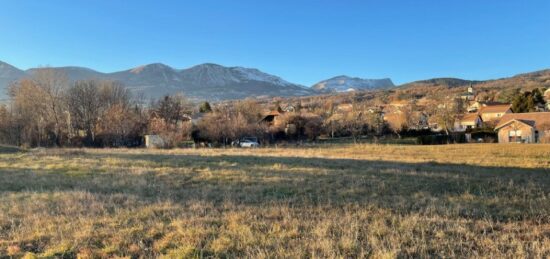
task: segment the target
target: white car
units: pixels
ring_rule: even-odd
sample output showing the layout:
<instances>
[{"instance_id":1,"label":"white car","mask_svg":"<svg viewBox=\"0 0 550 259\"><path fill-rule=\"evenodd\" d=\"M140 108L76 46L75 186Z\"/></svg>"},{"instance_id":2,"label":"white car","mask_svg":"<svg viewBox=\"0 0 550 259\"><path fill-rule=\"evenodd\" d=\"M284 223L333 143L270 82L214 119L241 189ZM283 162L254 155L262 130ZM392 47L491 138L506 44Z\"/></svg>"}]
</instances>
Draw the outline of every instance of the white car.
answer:
<instances>
[{"instance_id":1,"label":"white car","mask_svg":"<svg viewBox=\"0 0 550 259\"><path fill-rule=\"evenodd\" d=\"M244 140L239 142L239 147L248 148L254 148L259 147L259 143L257 141L249 140Z\"/></svg>"}]
</instances>

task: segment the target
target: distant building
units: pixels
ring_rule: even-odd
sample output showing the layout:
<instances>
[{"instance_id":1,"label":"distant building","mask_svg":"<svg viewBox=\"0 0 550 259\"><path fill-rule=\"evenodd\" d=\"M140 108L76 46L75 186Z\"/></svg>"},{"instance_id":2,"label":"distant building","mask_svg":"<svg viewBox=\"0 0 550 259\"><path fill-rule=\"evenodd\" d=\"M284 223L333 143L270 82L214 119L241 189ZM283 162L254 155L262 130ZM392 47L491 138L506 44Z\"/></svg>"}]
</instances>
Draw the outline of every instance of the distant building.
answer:
<instances>
[{"instance_id":1,"label":"distant building","mask_svg":"<svg viewBox=\"0 0 550 259\"><path fill-rule=\"evenodd\" d=\"M418 120L418 124L416 125L416 129L420 130L423 129L429 129L429 117L426 113L418 111L417 111L413 113L415 114L415 115Z\"/></svg>"},{"instance_id":2,"label":"distant building","mask_svg":"<svg viewBox=\"0 0 550 259\"><path fill-rule=\"evenodd\" d=\"M463 115L462 115L455 121L454 126L454 131L457 132L463 132L470 129L480 128L482 126L482 122L483 122L481 118L478 114L474 113L468 113Z\"/></svg>"},{"instance_id":3,"label":"distant building","mask_svg":"<svg viewBox=\"0 0 550 259\"><path fill-rule=\"evenodd\" d=\"M468 112L475 112L479 111L482 107L488 106L503 105L511 105L507 103L496 102L486 101L471 101L470 103L469 101L469 105L467 108Z\"/></svg>"},{"instance_id":4,"label":"distant building","mask_svg":"<svg viewBox=\"0 0 550 259\"><path fill-rule=\"evenodd\" d=\"M195 125L199 123L204 117L207 113L197 113L193 114L190 118L191 122Z\"/></svg>"},{"instance_id":5,"label":"distant building","mask_svg":"<svg viewBox=\"0 0 550 259\"><path fill-rule=\"evenodd\" d=\"M534 112L530 113L513 113L505 114L500 120L495 129L498 133L498 137L499 143L534 143L543 142L542 140L547 141L550 136L550 112Z\"/></svg>"},{"instance_id":6,"label":"distant building","mask_svg":"<svg viewBox=\"0 0 550 259\"><path fill-rule=\"evenodd\" d=\"M473 101L475 98L475 92L471 84L470 85L467 89L467 92L462 94L460 97L464 100L469 101Z\"/></svg>"},{"instance_id":7,"label":"distant building","mask_svg":"<svg viewBox=\"0 0 550 259\"><path fill-rule=\"evenodd\" d=\"M495 125L498 121L503 115L508 113L512 113L511 106L510 104L501 103L493 102L483 102L475 101L471 102L467 109L468 112L474 114L474 113L480 115L483 122Z\"/></svg>"},{"instance_id":8,"label":"distant building","mask_svg":"<svg viewBox=\"0 0 550 259\"><path fill-rule=\"evenodd\" d=\"M496 122L503 116L508 113L512 113L511 106L510 104L496 104L494 105L484 105L479 109L478 113L481 117L481 118L485 123Z\"/></svg>"},{"instance_id":9,"label":"distant building","mask_svg":"<svg viewBox=\"0 0 550 259\"><path fill-rule=\"evenodd\" d=\"M345 104L340 104L336 106L336 112L349 112L353 110L353 104L347 103L343 103Z\"/></svg>"},{"instance_id":10,"label":"distant building","mask_svg":"<svg viewBox=\"0 0 550 259\"><path fill-rule=\"evenodd\" d=\"M282 109L284 112L296 112L297 110L295 106L291 105L288 105L286 106Z\"/></svg>"},{"instance_id":11,"label":"distant building","mask_svg":"<svg viewBox=\"0 0 550 259\"><path fill-rule=\"evenodd\" d=\"M429 129L428 117L425 113L418 111L414 111L411 113L404 113L400 111L395 112L387 113L381 113L383 120L393 129L401 129L405 127L411 130L422 130ZM374 111L367 110L370 113L374 113Z\"/></svg>"},{"instance_id":12,"label":"distant building","mask_svg":"<svg viewBox=\"0 0 550 259\"><path fill-rule=\"evenodd\" d=\"M394 100L389 103L389 106L392 106L396 108L402 108L410 104L410 101L408 100Z\"/></svg>"},{"instance_id":13,"label":"distant building","mask_svg":"<svg viewBox=\"0 0 550 259\"><path fill-rule=\"evenodd\" d=\"M145 135L144 137L145 143L145 147L148 148L163 148L167 145L166 144L163 138L159 135Z\"/></svg>"},{"instance_id":14,"label":"distant building","mask_svg":"<svg viewBox=\"0 0 550 259\"><path fill-rule=\"evenodd\" d=\"M468 93L472 95L476 95L475 94L472 86L471 83L467 90Z\"/></svg>"},{"instance_id":15,"label":"distant building","mask_svg":"<svg viewBox=\"0 0 550 259\"><path fill-rule=\"evenodd\" d=\"M274 110L265 115L260 122L266 123L269 125L273 125L281 115L282 115L286 112L282 111Z\"/></svg>"}]
</instances>

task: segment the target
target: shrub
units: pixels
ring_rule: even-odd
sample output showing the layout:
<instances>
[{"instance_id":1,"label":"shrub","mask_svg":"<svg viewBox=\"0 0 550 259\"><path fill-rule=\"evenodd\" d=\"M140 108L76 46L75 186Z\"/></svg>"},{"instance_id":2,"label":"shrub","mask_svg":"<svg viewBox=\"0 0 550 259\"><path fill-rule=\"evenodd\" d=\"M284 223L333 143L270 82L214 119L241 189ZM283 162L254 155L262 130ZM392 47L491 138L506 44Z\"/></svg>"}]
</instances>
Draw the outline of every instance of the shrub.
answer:
<instances>
[{"instance_id":1,"label":"shrub","mask_svg":"<svg viewBox=\"0 0 550 259\"><path fill-rule=\"evenodd\" d=\"M466 143L466 138L464 133L451 133L453 134L445 135L441 134L435 135L429 135L421 136L417 137L417 142L418 144L427 145L448 144L455 143Z\"/></svg>"}]
</instances>

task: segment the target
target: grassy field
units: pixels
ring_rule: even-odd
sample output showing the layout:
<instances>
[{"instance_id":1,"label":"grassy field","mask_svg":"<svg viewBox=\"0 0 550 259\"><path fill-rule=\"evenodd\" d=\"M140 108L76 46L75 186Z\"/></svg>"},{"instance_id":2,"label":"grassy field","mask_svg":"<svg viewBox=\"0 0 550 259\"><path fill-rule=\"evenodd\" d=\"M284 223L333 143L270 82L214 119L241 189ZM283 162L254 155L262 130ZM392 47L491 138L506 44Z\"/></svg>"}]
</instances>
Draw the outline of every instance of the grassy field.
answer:
<instances>
[{"instance_id":1,"label":"grassy field","mask_svg":"<svg viewBox=\"0 0 550 259\"><path fill-rule=\"evenodd\" d=\"M21 153L7 152L0 155L0 255L9 256L84 258L111 257L160 257L174 258L201 257L304 257L308 258L349 257L391 258L396 257L526 257L537 258L550 257L550 145L522 145L470 144L438 146L358 145L244 150L240 149L167 150L117 149L55 149Z\"/></svg>"}]
</instances>

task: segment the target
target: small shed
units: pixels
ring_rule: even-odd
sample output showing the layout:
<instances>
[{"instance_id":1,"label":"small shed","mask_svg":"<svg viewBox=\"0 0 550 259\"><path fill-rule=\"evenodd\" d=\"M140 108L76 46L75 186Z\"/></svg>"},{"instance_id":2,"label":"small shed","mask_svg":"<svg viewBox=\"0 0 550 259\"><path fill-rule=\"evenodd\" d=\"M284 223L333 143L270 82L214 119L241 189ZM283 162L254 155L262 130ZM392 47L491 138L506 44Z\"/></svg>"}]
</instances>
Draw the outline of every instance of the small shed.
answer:
<instances>
[{"instance_id":1,"label":"small shed","mask_svg":"<svg viewBox=\"0 0 550 259\"><path fill-rule=\"evenodd\" d=\"M166 144L163 138L159 135L153 134L155 135L145 135L144 137L145 143L145 147L148 148L163 148L167 145Z\"/></svg>"}]
</instances>

